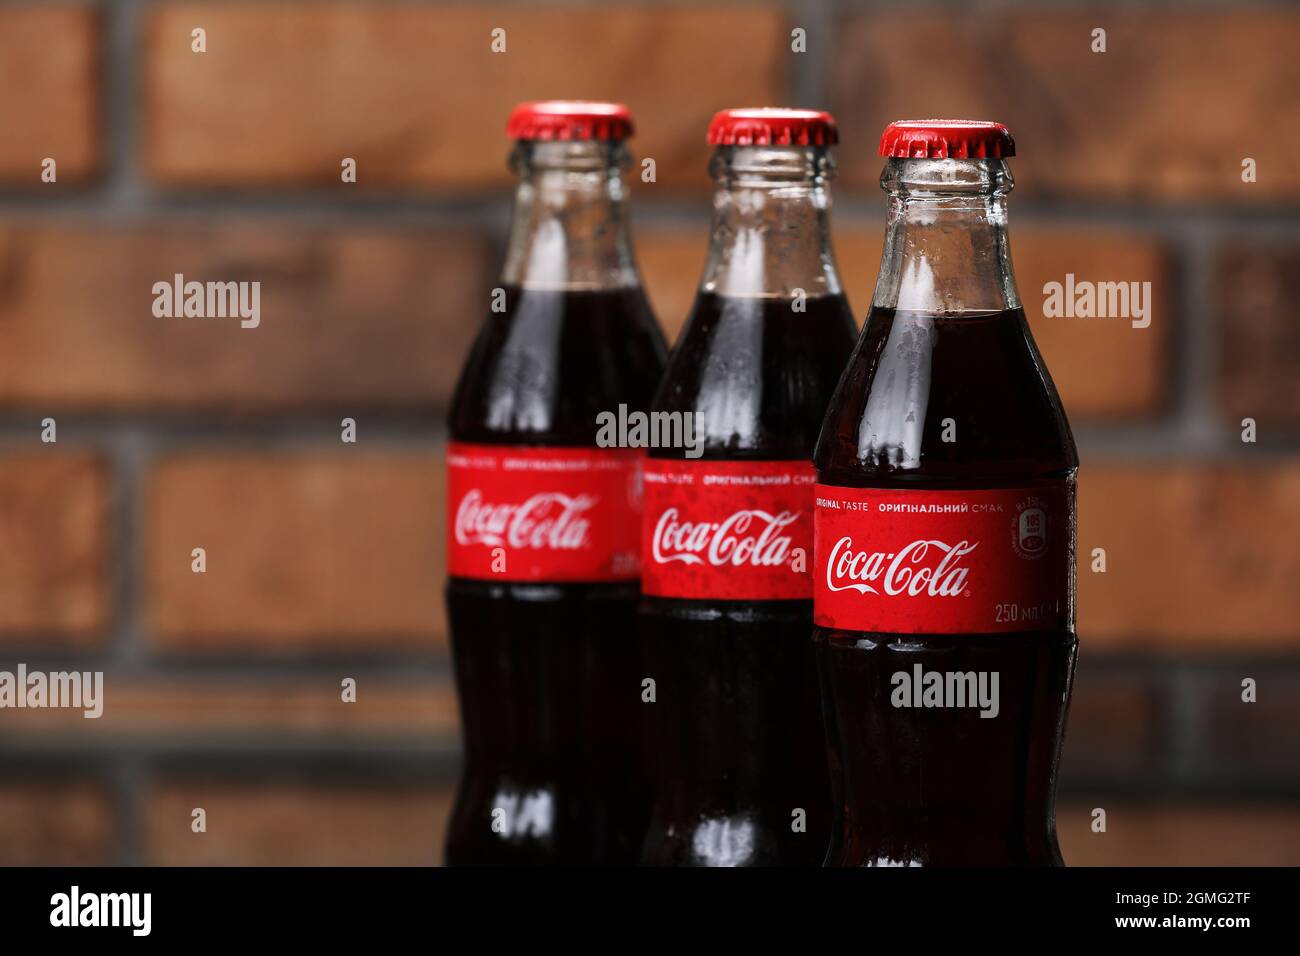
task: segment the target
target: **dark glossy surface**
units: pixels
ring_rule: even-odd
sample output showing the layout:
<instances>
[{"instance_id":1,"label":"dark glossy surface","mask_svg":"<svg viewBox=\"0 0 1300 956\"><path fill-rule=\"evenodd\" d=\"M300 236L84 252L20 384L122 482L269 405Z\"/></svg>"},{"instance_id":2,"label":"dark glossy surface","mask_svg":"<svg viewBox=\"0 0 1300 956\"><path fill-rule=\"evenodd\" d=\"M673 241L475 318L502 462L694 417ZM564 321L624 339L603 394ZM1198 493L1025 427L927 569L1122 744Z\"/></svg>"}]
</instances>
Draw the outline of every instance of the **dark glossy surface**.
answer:
<instances>
[{"instance_id":1,"label":"dark glossy surface","mask_svg":"<svg viewBox=\"0 0 1300 956\"><path fill-rule=\"evenodd\" d=\"M817 865L825 853L831 813L815 664L810 643L811 601L742 602L645 598L641 623L659 700L647 706L659 752L655 809L642 860L655 865ZM856 334L851 314L843 297L810 297L805 312L792 312L789 299L723 298L701 294L656 398L655 410L699 412L704 423L705 459L807 460L832 390ZM680 452L653 450L655 457L678 457Z\"/></svg>"},{"instance_id":2,"label":"dark glossy surface","mask_svg":"<svg viewBox=\"0 0 1300 956\"><path fill-rule=\"evenodd\" d=\"M639 591L635 585L510 586L488 582L452 580L447 595L465 743L465 769L449 829L446 854L448 864L627 864L635 861L647 820L650 795L642 764L639 649L635 642L635 612ZM493 810L505 811L494 821Z\"/></svg>"},{"instance_id":3,"label":"dark glossy surface","mask_svg":"<svg viewBox=\"0 0 1300 956\"><path fill-rule=\"evenodd\" d=\"M1078 645L1073 629L1015 634L903 635L867 634L818 628L814 632L825 709L836 813L828 865L1048 865L1061 863L1053 815L1056 774ZM874 309L828 414L815 457L821 483L858 487L972 488L1008 486L1040 478L1061 478L1073 485L1077 457L1067 421L1020 311L939 316ZM890 702L891 676L920 662L926 670L999 672L1001 711L995 719L981 718L977 710L894 708ZM944 418L956 420L957 441L941 441Z\"/></svg>"},{"instance_id":4,"label":"dark glossy surface","mask_svg":"<svg viewBox=\"0 0 1300 956\"><path fill-rule=\"evenodd\" d=\"M1072 633L1050 632L986 635L850 635L818 628L816 635L839 812L826 863L835 866L941 865L1060 865L1061 859L1052 818L1056 768L1078 642ZM893 674L921 663L926 671L999 673L999 715L987 720L976 709L896 708L890 702Z\"/></svg>"},{"instance_id":5,"label":"dark glossy surface","mask_svg":"<svg viewBox=\"0 0 1300 956\"><path fill-rule=\"evenodd\" d=\"M449 864L625 864L634 862L646 827L650 798L642 741L639 649L635 643L636 583L516 585L451 578L446 592L465 745L465 766L448 832L446 858ZM596 414L624 404L646 410L663 366L665 347L640 290L561 292L509 288L506 313L489 316L459 382L450 419L453 440L496 444L594 445ZM504 810L494 829L493 810Z\"/></svg>"},{"instance_id":6,"label":"dark glossy surface","mask_svg":"<svg viewBox=\"0 0 1300 956\"><path fill-rule=\"evenodd\" d=\"M822 483L853 487L974 487L1013 484L1039 477L1066 476L1079 462L1070 430L1054 386L1031 337L1022 310L965 314L949 317L873 308L834 396L817 445L815 460ZM942 441L943 420L955 420L956 441Z\"/></svg>"},{"instance_id":7,"label":"dark glossy surface","mask_svg":"<svg viewBox=\"0 0 1300 956\"><path fill-rule=\"evenodd\" d=\"M722 297L705 292L699 295L669 362L669 368L653 402L655 411L696 412L704 427L706 459L808 460L834 389L858 333L846 300L840 296L807 297L804 312L793 311L790 299L754 297ZM651 458L681 458L679 449L651 449Z\"/></svg>"},{"instance_id":8,"label":"dark glossy surface","mask_svg":"<svg viewBox=\"0 0 1300 956\"><path fill-rule=\"evenodd\" d=\"M695 602L646 599L643 623L651 647L659 698L651 707L660 737L660 768L654 813L642 860L651 865L745 866L750 865L818 865L824 856L831 818L827 769L814 658L807 638L811 625L811 601L749 602L741 609ZM801 831L793 828L797 818L804 822Z\"/></svg>"},{"instance_id":9,"label":"dark glossy surface","mask_svg":"<svg viewBox=\"0 0 1300 956\"><path fill-rule=\"evenodd\" d=\"M664 368L667 349L641 288L571 292L505 287L505 312L490 314L471 351L457 386L448 422L453 440L478 443L595 446L596 415L626 402L632 410L647 408Z\"/></svg>"}]
</instances>

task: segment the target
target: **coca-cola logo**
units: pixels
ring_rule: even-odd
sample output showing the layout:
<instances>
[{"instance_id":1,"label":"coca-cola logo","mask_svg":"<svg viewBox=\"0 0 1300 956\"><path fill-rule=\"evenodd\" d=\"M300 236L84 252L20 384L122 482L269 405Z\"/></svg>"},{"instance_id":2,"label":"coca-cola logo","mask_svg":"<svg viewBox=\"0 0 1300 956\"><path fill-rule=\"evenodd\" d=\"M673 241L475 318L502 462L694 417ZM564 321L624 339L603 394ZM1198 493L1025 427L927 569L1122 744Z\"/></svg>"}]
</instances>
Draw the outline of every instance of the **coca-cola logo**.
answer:
<instances>
[{"instance_id":1,"label":"coca-cola logo","mask_svg":"<svg viewBox=\"0 0 1300 956\"><path fill-rule=\"evenodd\" d=\"M961 594L965 589L970 568L961 565L961 560L978 547L978 542L963 540L951 545L939 540L918 539L894 552L855 550L850 536L844 536L837 541L831 551L826 564L826 585L831 592L855 590L863 594L880 594L872 582L878 583L887 595L906 594L910 596L952 597Z\"/></svg>"},{"instance_id":2,"label":"coca-cola logo","mask_svg":"<svg viewBox=\"0 0 1300 956\"><path fill-rule=\"evenodd\" d=\"M455 539L459 545L483 544L516 548L575 550L590 546L590 520L583 515L598 503L598 496L588 494L568 495L557 492L542 492L533 495L521 503L486 503L479 489L473 489L463 497L458 507L454 527Z\"/></svg>"},{"instance_id":3,"label":"coca-cola logo","mask_svg":"<svg viewBox=\"0 0 1300 956\"><path fill-rule=\"evenodd\" d=\"M791 535L781 533L799 518L800 513L784 510L774 514L758 509L737 511L721 522L693 522L679 520L678 508L669 508L661 514L655 526L652 542L652 554L655 562L662 564L677 561L692 565L708 563L716 567L727 565L765 567L779 566L785 563L790 552L792 541Z\"/></svg>"}]
</instances>

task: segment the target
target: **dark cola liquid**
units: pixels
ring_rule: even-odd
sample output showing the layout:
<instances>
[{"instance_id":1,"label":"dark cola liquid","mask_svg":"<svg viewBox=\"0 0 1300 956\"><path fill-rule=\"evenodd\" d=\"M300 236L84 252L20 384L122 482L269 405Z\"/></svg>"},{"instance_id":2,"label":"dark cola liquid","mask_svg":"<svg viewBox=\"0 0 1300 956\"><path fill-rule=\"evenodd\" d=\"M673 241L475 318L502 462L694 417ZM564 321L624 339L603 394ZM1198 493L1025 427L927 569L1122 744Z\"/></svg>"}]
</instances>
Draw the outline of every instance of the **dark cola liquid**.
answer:
<instances>
[{"instance_id":1,"label":"dark cola liquid","mask_svg":"<svg viewBox=\"0 0 1300 956\"><path fill-rule=\"evenodd\" d=\"M816 865L824 856L831 820L824 738L810 633L811 601L709 601L646 597L642 604L649 673L656 678L657 702L646 707L659 757L655 808L642 859L651 865ZM809 460L820 422L857 331L846 301L840 295L810 298L801 314L786 299L721 297L701 294L678 344L655 402L655 411L696 412L704 423L704 460ZM792 831L793 808L806 811L806 832ZM681 458L681 450L656 449L651 457Z\"/></svg>"},{"instance_id":2,"label":"dark cola liquid","mask_svg":"<svg viewBox=\"0 0 1300 956\"><path fill-rule=\"evenodd\" d=\"M1053 813L1056 774L1078 644L1072 628L997 634L907 635L815 629L837 813L827 865L1060 865ZM1077 457L1068 424L1020 310L943 316L874 309L828 415L815 457L821 483L848 487L963 489L1007 487L1040 478L1065 478L1072 490ZM920 664L928 671L999 672L1000 714L982 719L976 709L897 708L891 704L892 675ZM880 438L906 433L910 424L917 439L906 448ZM957 421L957 442L942 441L944 418ZM869 452L861 461L860 442Z\"/></svg>"},{"instance_id":3,"label":"dark cola liquid","mask_svg":"<svg viewBox=\"0 0 1300 956\"><path fill-rule=\"evenodd\" d=\"M629 864L636 861L652 798L645 774L639 688L643 669L635 636L638 583L523 584L451 578L446 593L465 746L465 766L447 836L446 859L449 864ZM595 446L596 415L625 403L633 410L647 409L665 363L665 345L641 290L565 291L507 288L505 313L492 314L474 346L457 388L449 421L452 440L485 444ZM505 810L506 829L493 830L495 809Z\"/></svg>"}]
</instances>

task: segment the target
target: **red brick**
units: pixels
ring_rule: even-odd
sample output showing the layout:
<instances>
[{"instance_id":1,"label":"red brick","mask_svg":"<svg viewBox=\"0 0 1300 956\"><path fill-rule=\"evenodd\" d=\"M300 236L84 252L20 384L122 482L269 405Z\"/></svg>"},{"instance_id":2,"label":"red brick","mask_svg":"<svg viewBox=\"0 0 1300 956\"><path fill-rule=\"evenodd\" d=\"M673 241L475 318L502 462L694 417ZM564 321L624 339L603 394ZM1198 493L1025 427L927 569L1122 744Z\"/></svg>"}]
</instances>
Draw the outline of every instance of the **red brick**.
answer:
<instances>
[{"instance_id":1,"label":"red brick","mask_svg":"<svg viewBox=\"0 0 1300 956\"><path fill-rule=\"evenodd\" d=\"M1273 464L1230 466L1156 464L1125 466L1084 462L1079 481L1079 634L1086 648L1162 648L1177 651L1243 652L1295 647L1300 637L1300 542L1287 530L1300 526L1300 460L1286 459ZM1093 548L1106 549L1107 573L1090 572Z\"/></svg>"},{"instance_id":2,"label":"red brick","mask_svg":"<svg viewBox=\"0 0 1300 956\"><path fill-rule=\"evenodd\" d=\"M37 189L56 190L58 185L41 182L43 160L50 157L57 162L57 184L76 183L97 174L100 163L100 20L94 10L72 5L35 5L0 9L0 116L4 117L4 132L0 139L0 182Z\"/></svg>"},{"instance_id":3,"label":"red brick","mask_svg":"<svg viewBox=\"0 0 1300 956\"><path fill-rule=\"evenodd\" d=\"M1237 427L1244 417L1254 418L1261 427L1277 424L1295 427L1300 421L1300 324L1294 320L1300 297L1300 245L1241 244L1221 251L1216 262L1215 302L1220 360L1218 379L1222 410Z\"/></svg>"},{"instance_id":4,"label":"red brick","mask_svg":"<svg viewBox=\"0 0 1300 956\"><path fill-rule=\"evenodd\" d=\"M1072 799L1057 806L1058 836L1066 863L1072 866L1295 866L1300 864L1300 811L1291 805L1268 805L1140 803L1099 798L1091 801ZM1106 833L1092 833L1092 810L1097 807L1106 809Z\"/></svg>"},{"instance_id":5,"label":"red brick","mask_svg":"<svg viewBox=\"0 0 1300 956\"><path fill-rule=\"evenodd\" d=\"M1300 87L1300 73L1292 51L1300 44L1300 13L1290 10L1175 11L1112 7L1087 13L1035 13L1019 7L973 8L918 13L871 10L847 15L837 24L831 100L844 132L842 172L846 181L871 189L883 163L876 155L879 133L890 120L940 115L995 119L1008 124L1021 152L1012 165L1025 193L1111 200L1263 203L1300 197L1300 99L1280 92ZM1247 156L1258 161L1258 183L1243 184L1240 165ZM1098 26L1107 30L1107 53L1091 53L1091 31Z\"/></svg>"},{"instance_id":6,"label":"red brick","mask_svg":"<svg viewBox=\"0 0 1300 956\"><path fill-rule=\"evenodd\" d=\"M29 745L114 747L142 741L162 746L216 744L228 738L245 739L250 735L285 741L333 745L379 741L455 742L459 733L455 693L449 681L403 682L357 674L342 666L335 672L284 679L266 679L253 682L191 677L127 677L108 672L104 680L102 717L87 721L79 709L24 709L5 712L5 724ZM341 702L341 682L344 677L357 677L357 697L354 703Z\"/></svg>"},{"instance_id":7,"label":"red brick","mask_svg":"<svg viewBox=\"0 0 1300 956\"><path fill-rule=\"evenodd\" d=\"M1157 414L1167 398L1166 350L1178 323L1173 313L1169 261L1159 243L1143 236L1117 230L1062 226L1013 229L1012 243L1019 290L1035 336L1072 420L1134 418ZM687 316L703 267L707 245L707 227L691 229L643 228L637 238L638 256L657 313L671 341ZM1128 320L1043 318L1044 283L1064 282L1067 272L1089 281L1151 281L1154 301L1153 322L1149 328L1135 329ZM840 226L835 230L835 251L850 303L860 320L868 311L880 265L882 226Z\"/></svg>"},{"instance_id":8,"label":"red brick","mask_svg":"<svg viewBox=\"0 0 1300 956\"><path fill-rule=\"evenodd\" d=\"M1205 751L1223 767L1233 772L1298 779L1300 774L1300 674L1278 667L1276 662L1265 659L1244 662L1234 666L1225 665L1216 671L1217 679L1206 687L1210 711L1201 743ZM1251 677L1256 683L1255 702L1243 702L1242 680Z\"/></svg>"},{"instance_id":9,"label":"red brick","mask_svg":"<svg viewBox=\"0 0 1300 956\"><path fill-rule=\"evenodd\" d=\"M440 590L443 577L443 467L432 454L403 456L355 450L328 454L196 454L171 457L160 464L147 481L147 518L143 537L148 617L158 644L173 650L218 649L254 653L310 648L434 647L444 629ZM191 551L206 548L207 572L191 571Z\"/></svg>"},{"instance_id":10,"label":"red brick","mask_svg":"<svg viewBox=\"0 0 1300 956\"><path fill-rule=\"evenodd\" d=\"M105 787L95 782L83 780L27 780L20 782L11 779L0 785L0 866L104 866L112 862L113 828L111 799Z\"/></svg>"},{"instance_id":11,"label":"red brick","mask_svg":"<svg viewBox=\"0 0 1300 956\"><path fill-rule=\"evenodd\" d=\"M50 451L7 452L0 457L0 641L34 642L88 645L101 638L109 623L109 473L105 462L95 454Z\"/></svg>"},{"instance_id":12,"label":"red brick","mask_svg":"<svg viewBox=\"0 0 1300 956\"><path fill-rule=\"evenodd\" d=\"M651 304L670 345L675 341L689 314L703 270L708 246L708 228L703 224L693 228L643 227L638 229L635 240L637 260Z\"/></svg>"},{"instance_id":13,"label":"red brick","mask_svg":"<svg viewBox=\"0 0 1300 956\"><path fill-rule=\"evenodd\" d=\"M656 158L659 186L699 188L706 182L704 132L712 111L741 102L775 102L781 94L790 47L775 7L720 5L697 8L638 5L607 9L591 4L530 9L516 5L467 6L293 2L282 4L193 2L159 5L150 10L144 48L145 160L152 175L169 184L247 185L294 182L338 185L342 157L358 160L358 186L482 187L507 183L505 122L510 109L520 100L579 96L627 101L639 121L638 153ZM208 53L192 54L189 33L197 25L207 29ZM491 31L506 29L507 52L490 52Z\"/></svg>"},{"instance_id":14,"label":"red brick","mask_svg":"<svg viewBox=\"0 0 1300 956\"><path fill-rule=\"evenodd\" d=\"M183 226L160 224L122 229L87 226L8 226L0 228L0 405L31 407L41 412L70 407L107 411L164 409L171 413L209 410L260 411L327 407L351 414L373 407L426 407L449 396L461 361L485 313L491 284L487 244L472 233L272 226L245 222L237 226ZM155 318L153 284L172 281L177 272L195 281L260 281L261 325L242 329L237 318Z\"/></svg>"},{"instance_id":15,"label":"red brick","mask_svg":"<svg viewBox=\"0 0 1300 956\"><path fill-rule=\"evenodd\" d=\"M435 865L441 863L443 836L452 794L443 788L396 786L334 786L279 783L257 784L216 779L208 780L168 780L153 788L146 805L146 860L150 865L359 866L392 866ZM206 833L191 832L192 812L196 807L206 810Z\"/></svg>"},{"instance_id":16,"label":"red brick","mask_svg":"<svg viewBox=\"0 0 1300 956\"><path fill-rule=\"evenodd\" d=\"M1160 700L1148 682L1130 677L1094 672L1087 667L1088 648L1084 645L1084 664L1074 683L1062 759L1062 776L1067 782L1073 779L1114 778L1148 771L1158 758L1162 742Z\"/></svg>"}]
</instances>

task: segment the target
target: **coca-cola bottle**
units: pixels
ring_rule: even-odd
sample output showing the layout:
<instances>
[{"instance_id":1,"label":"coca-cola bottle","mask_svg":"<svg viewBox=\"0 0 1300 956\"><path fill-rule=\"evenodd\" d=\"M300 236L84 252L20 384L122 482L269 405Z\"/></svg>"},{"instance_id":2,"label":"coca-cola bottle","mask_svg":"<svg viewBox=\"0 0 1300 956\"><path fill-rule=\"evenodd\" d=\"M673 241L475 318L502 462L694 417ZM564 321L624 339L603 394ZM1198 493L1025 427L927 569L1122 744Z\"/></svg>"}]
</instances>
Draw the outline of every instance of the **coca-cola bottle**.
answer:
<instances>
[{"instance_id":1,"label":"coca-cola bottle","mask_svg":"<svg viewBox=\"0 0 1300 956\"><path fill-rule=\"evenodd\" d=\"M891 123L881 141L889 214L881 269L867 323L833 399L817 447L815 629L837 812L828 865L1061 864L1054 820L1055 779L1077 649L1074 616L1075 482L1078 460L1068 422L1024 317L1012 270L1005 212L1014 142L1004 126L987 122L927 121Z\"/></svg>"},{"instance_id":2,"label":"coca-cola bottle","mask_svg":"<svg viewBox=\"0 0 1300 956\"><path fill-rule=\"evenodd\" d=\"M645 412L664 365L667 349L642 291L629 240L625 175L632 120L624 105L586 102L543 102L522 104L512 113L506 130L517 142L510 161L519 178L505 266L489 314L460 377L450 414L448 460L449 579L446 593L465 746L464 770L447 834L446 859L451 864L506 863L603 864L636 862L651 801L640 748L639 653L633 635L639 594L641 513L638 449L597 447L597 416L623 406Z\"/></svg>"},{"instance_id":3,"label":"coca-cola bottle","mask_svg":"<svg viewBox=\"0 0 1300 956\"><path fill-rule=\"evenodd\" d=\"M829 787L811 641L812 449L825 409L857 331L830 252L828 183L834 171L830 148L837 140L834 119L823 111L727 110L714 117L707 138L717 148L710 167L715 180L711 242L699 293L654 401L654 413L669 416L697 446L651 449L645 473L643 634L656 696L645 708L659 751L655 808L642 859L656 865L820 864L830 821Z\"/></svg>"}]
</instances>

